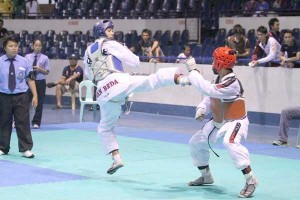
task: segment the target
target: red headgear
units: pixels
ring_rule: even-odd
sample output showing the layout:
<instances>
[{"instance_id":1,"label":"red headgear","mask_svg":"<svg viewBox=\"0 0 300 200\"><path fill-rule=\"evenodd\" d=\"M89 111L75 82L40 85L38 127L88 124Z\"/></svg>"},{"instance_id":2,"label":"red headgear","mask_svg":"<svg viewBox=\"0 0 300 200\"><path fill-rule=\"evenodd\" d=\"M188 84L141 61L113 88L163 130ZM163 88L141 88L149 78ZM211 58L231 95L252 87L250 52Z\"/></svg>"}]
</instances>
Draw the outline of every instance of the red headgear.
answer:
<instances>
[{"instance_id":1,"label":"red headgear","mask_svg":"<svg viewBox=\"0 0 300 200\"><path fill-rule=\"evenodd\" d=\"M213 55L214 59L213 64L213 68L214 68L219 72L222 68L229 69L233 68L236 62L236 57L235 52L236 54L235 50L232 49L227 47L218 47L218 48L214 50Z\"/></svg>"}]
</instances>

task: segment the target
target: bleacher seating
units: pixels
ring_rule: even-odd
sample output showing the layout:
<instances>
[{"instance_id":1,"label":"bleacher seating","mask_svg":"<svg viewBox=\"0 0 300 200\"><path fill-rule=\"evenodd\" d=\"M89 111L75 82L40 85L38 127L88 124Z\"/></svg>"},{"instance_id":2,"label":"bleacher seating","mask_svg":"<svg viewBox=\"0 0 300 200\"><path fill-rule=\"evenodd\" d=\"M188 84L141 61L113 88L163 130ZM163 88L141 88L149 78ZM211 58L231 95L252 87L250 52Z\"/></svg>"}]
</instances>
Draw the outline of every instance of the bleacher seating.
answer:
<instances>
[{"instance_id":1,"label":"bleacher seating","mask_svg":"<svg viewBox=\"0 0 300 200\"><path fill-rule=\"evenodd\" d=\"M47 54L47 56L51 59L59 59L60 58L60 54L59 47L55 46L52 46Z\"/></svg>"},{"instance_id":2,"label":"bleacher seating","mask_svg":"<svg viewBox=\"0 0 300 200\"><path fill-rule=\"evenodd\" d=\"M172 56L171 55L172 49L173 48L169 45L165 46L161 46L162 51L163 51L165 56L168 57Z\"/></svg>"},{"instance_id":3,"label":"bleacher seating","mask_svg":"<svg viewBox=\"0 0 300 200\"><path fill-rule=\"evenodd\" d=\"M191 47L191 54L195 59L197 63L201 63L200 57L202 56L202 45L198 45L197 43L194 43L190 45Z\"/></svg>"},{"instance_id":4,"label":"bleacher seating","mask_svg":"<svg viewBox=\"0 0 300 200\"><path fill-rule=\"evenodd\" d=\"M20 50L20 54L23 55L25 55L31 52L31 50L29 46L23 46Z\"/></svg>"},{"instance_id":5,"label":"bleacher seating","mask_svg":"<svg viewBox=\"0 0 300 200\"><path fill-rule=\"evenodd\" d=\"M112 0L108 1L102 0L84 0L80 1L74 0L56 0L54 6L48 6L49 9L43 9L46 13L39 14L38 18L57 19L79 19L83 18L87 19L96 18L111 18L111 17L120 19L129 18L137 19L140 18L146 19L153 18L172 18L195 17L201 17L204 22L205 20L204 27L209 28L213 28L217 25L218 21L217 19L221 16L229 17L236 16L243 16L243 9L247 0L167 0ZM299 1L293 0L285 2L282 9L269 9L272 14L277 13L280 15L299 15L300 5ZM271 8L274 0L267 0ZM26 16L13 16L19 18L26 18ZM10 13L14 15L12 12L7 12Z\"/></svg>"},{"instance_id":6,"label":"bleacher seating","mask_svg":"<svg viewBox=\"0 0 300 200\"><path fill-rule=\"evenodd\" d=\"M91 29L84 33L81 31L75 31L72 33L65 30L57 33L53 30L49 30L44 33L37 31L30 33L24 29L19 33L15 33L12 31L9 32L19 37L20 49L20 54L24 55L32 51L32 43L35 38L40 38L43 42L43 52L51 59L66 59L73 53L77 54L82 60L88 44L94 41ZM181 52L184 45L190 43L189 38L189 31L187 30L181 31L177 30L173 32L167 30L163 32L160 30L155 30L153 37L159 41L161 49L163 50L165 57L162 61L167 62L175 62L176 58ZM208 37L204 40L203 44L194 43L190 44L192 56L196 58L196 63L211 63L212 53L216 46L220 46L220 42L226 35L226 30L221 29L216 38ZM115 39L120 42L125 44L129 48L141 40L141 35L138 35L137 30L131 30L130 32L125 34L121 31L115 31ZM248 38L252 38L255 42L255 34L254 29L248 31ZM0 54L4 54L2 50Z\"/></svg>"},{"instance_id":7,"label":"bleacher seating","mask_svg":"<svg viewBox=\"0 0 300 200\"><path fill-rule=\"evenodd\" d=\"M129 48L133 47L133 44L131 38L131 34L130 33L126 33L124 37L124 41L125 45Z\"/></svg>"},{"instance_id":8,"label":"bleacher seating","mask_svg":"<svg viewBox=\"0 0 300 200\"><path fill-rule=\"evenodd\" d=\"M176 57L180 54L182 50L182 46L178 44L174 44L172 45L171 46L171 56L175 56Z\"/></svg>"},{"instance_id":9,"label":"bleacher seating","mask_svg":"<svg viewBox=\"0 0 300 200\"><path fill-rule=\"evenodd\" d=\"M253 49L255 45L256 41L256 36L255 29L250 29L249 31L248 29L247 35L246 35L249 40L250 44L250 49Z\"/></svg>"},{"instance_id":10,"label":"bleacher seating","mask_svg":"<svg viewBox=\"0 0 300 200\"><path fill-rule=\"evenodd\" d=\"M60 54L59 58L62 59L66 59L71 56L74 52L74 48L70 46L67 46L63 48L60 48Z\"/></svg>"},{"instance_id":11,"label":"bleacher seating","mask_svg":"<svg viewBox=\"0 0 300 200\"><path fill-rule=\"evenodd\" d=\"M202 45L205 47L208 46L212 46L214 43L214 38L212 37L206 37L204 40Z\"/></svg>"},{"instance_id":12,"label":"bleacher seating","mask_svg":"<svg viewBox=\"0 0 300 200\"><path fill-rule=\"evenodd\" d=\"M209 45L207 46L203 46L204 48L202 54L203 57L208 57L208 58L212 57L212 54L215 48L215 46L213 45Z\"/></svg>"},{"instance_id":13,"label":"bleacher seating","mask_svg":"<svg viewBox=\"0 0 300 200\"><path fill-rule=\"evenodd\" d=\"M181 36L181 44L183 45L188 44L190 40L189 37L189 31L187 30L183 30Z\"/></svg>"},{"instance_id":14,"label":"bleacher seating","mask_svg":"<svg viewBox=\"0 0 300 200\"><path fill-rule=\"evenodd\" d=\"M126 17L127 18L132 18L136 19L140 17L144 19L151 18L177 18L182 17L187 14L191 17L199 16L198 12L201 5L199 1L183 0L169 1L171 0L153 0L149 1L145 0L136 0L138 1L130 0L119 1L115 0L109 1L96 0L98 1L88 0L77 1L73 0L59 0L55 2L55 4L51 18L59 19L62 18L73 18L71 19L80 18L91 18L102 17L100 18L110 17L122 19ZM184 11L192 11L186 13Z\"/></svg>"},{"instance_id":15,"label":"bleacher seating","mask_svg":"<svg viewBox=\"0 0 300 200\"><path fill-rule=\"evenodd\" d=\"M215 40L215 44L218 46L224 46L226 37L227 37L226 30L227 29L222 28L224 29L219 29L216 36Z\"/></svg>"},{"instance_id":16,"label":"bleacher seating","mask_svg":"<svg viewBox=\"0 0 300 200\"><path fill-rule=\"evenodd\" d=\"M219 46L223 45L226 38L221 29L218 32L219 24L219 16L242 16L242 11L246 0L213 1L209 0L157 0L124 0L120 1L116 0L107 1L103 0L84 0L80 1L72 0L57 0L51 14L48 18L61 19L101 19L105 18L130 19L144 19L169 18L200 17L202 21L201 33L199 35L211 37L210 39L205 39L202 44L204 49L208 46ZM67 40L67 46L71 47L73 42L74 51L78 51L81 46L86 46L94 39L91 33L77 34L69 34L67 39L60 34L50 32L46 34L40 34L32 33L33 37L29 35L25 38L19 35L22 46L26 46L31 39L31 37L36 38L41 38L44 43L49 40L48 46L52 45L64 48L65 42L60 42ZM167 46L174 45L183 45L189 43L189 34L187 29L179 37L177 32L171 33L164 33L160 32L154 33L153 37L160 41L160 45L168 49ZM128 47L132 47L140 38L137 34L129 33L115 33L115 39L126 44ZM283 10L277 11L281 15L287 14L283 12L299 9L299 4L295 1L288 1ZM250 43L252 49L256 41L255 32L253 33L249 30L246 35L248 36ZM300 39L299 28L293 30L296 39ZM271 4L274 0L266 0ZM227 36L233 34L229 30ZM50 47L47 47L45 51L50 51Z\"/></svg>"},{"instance_id":17,"label":"bleacher seating","mask_svg":"<svg viewBox=\"0 0 300 200\"><path fill-rule=\"evenodd\" d=\"M211 57L211 50L217 46L221 46L227 36L233 34L231 29L226 34L226 30L218 29L219 16L239 16L242 9L246 1L230 0L231 1L191 0L124 0L120 1L116 0L107 1L103 0L84 0L80 1L74 0L57 0L50 18L63 19L79 19L86 18L90 19L99 18L116 18L121 19L128 18L135 19L142 18L146 19L157 18L166 18L201 17L203 23L201 28L209 30L216 28L217 31L212 34L200 34L206 38L201 44L192 45L192 56L199 58L206 56ZM71 33L65 32L57 33L53 30L50 30L45 33L37 32L29 33L25 31L20 33L9 33L17 35L20 40L20 48L22 52L32 51L31 43L33 39L39 38L43 41L44 45L43 51L47 54L56 59L67 57L71 50L83 57L86 46L93 41L92 31ZM177 56L182 46L190 42L188 29L182 32L174 31L174 32L157 30L152 36L158 40L166 56ZM136 32L132 31L126 34L120 31L115 33L115 39L126 44L128 47L132 47L135 43L139 41L140 37ZM252 49L256 40L255 34L255 30L248 30L247 35ZM286 8L289 9L297 9L299 5L290 0ZM296 39L300 39L299 27L292 30ZM171 63L174 59L168 59ZM202 60L198 62L208 62Z\"/></svg>"},{"instance_id":18,"label":"bleacher seating","mask_svg":"<svg viewBox=\"0 0 300 200\"><path fill-rule=\"evenodd\" d=\"M62 31L56 34L54 30L49 30L44 33L37 31L30 33L26 30L22 30L19 34L9 30L9 34L13 34L18 37L20 46L19 53L22 55L32 52L32 43L34 39L38 38L43 41L43 53L49 56L50 59L66 59L73 53L78 54L82 60L84 53L88 44L93 41L92 31L90 30L85 33L81 31L75 31L71 33L67 31ZM164 62L175 62L176 58L182 50L183 45L190 43L189 38L188 30L172 32L168 30L163 32L160 30L156 30L153 36L158 40L166 58L163 59ZM196 58L196 63L201 63L210 64L212 61L212 53L215 48L219 46L223 46L222 41L228 36L225 29L220 29L215 38L211 37L206 37L202 44L194 43L190 44L192 56ZM121 31L115 32L115 39L127 45L125 46L131 47L141 39L141 36L137 34L137 30L131 30L129 33L125 34ZM250 41L251 53L253 52L253 48L256 42L255 29L248 30L246 35ZM294 28L293 30L295 37L299 37L299 28ZM238 62L243 64L248 63L249 59L244 62ZM1 55L4 53L2 48L0 50Z\"/></svg>"},{"instance_id":19,"label":"bleacher seating","mask_svg":"<svg viewBox=\"0 0 300 200\"><path fill-rule=\"evenodd\" d=\"M171 36L171 32L170 30L166 30L160 38L160 39L159 41L161 46L168 46L170 45L172 41Z\"/></svg>"},{"instance_id":20,"label":"bleacher seating","mask_svg":"<svg viewBox=\"0 0 300 200\"><path fill-rule=\"evenodd\" d=\"M177 30L173 32L172 37L172 43L173 45L177 45L181 44L181 32L178 30Z\"/></svg>"},{"instance_id":21,"label":"bleacher seating","mask_svg":"<svg viewBox=\"0 0 300 200\"><path fill-rule=\"evenodd\" d=\"M114 34L114 39L122 43L124 43L124 33L121 31L116 31Z\"/></svg>"},{"instance_id":22,"label":"bleacher seating","mask_svg":"<svg viewBox=\"0 0 300 200\"><path fill-rule=\"evenodd\" d=\"M299 40L300 38L300 33L299 28L295 28L291 31L293 31L294 36L296 40Z\"/></svg>"},{"instance_id":23,"label":"bleacher seating","mask_svg":"<svg viewBox=\"0 0 300 200\"><path fill-rule=\"evenodd\" d=\"M163 34L161 30L157 30L154 34L153 37L154 39L159 40L162 35Z\"/></svg>"}]
</instances>

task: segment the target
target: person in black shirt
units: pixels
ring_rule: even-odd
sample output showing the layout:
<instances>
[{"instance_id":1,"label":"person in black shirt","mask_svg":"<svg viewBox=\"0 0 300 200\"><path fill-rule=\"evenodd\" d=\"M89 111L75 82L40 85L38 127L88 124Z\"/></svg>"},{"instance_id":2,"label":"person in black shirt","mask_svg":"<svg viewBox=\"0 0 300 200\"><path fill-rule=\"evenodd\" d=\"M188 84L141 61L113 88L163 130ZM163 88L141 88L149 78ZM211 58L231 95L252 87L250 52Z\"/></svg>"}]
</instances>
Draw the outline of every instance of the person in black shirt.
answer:
<instances>
[{"instance_id":1,"label":"person in black shirt","mask_svg":"<svg viewBox=\"0 0 300 200\"><path fill-rule=\"evenodd\" d=\"M270 29L269 34L270 37L274 37L274 39L276 39L280 45L282 42L282 37L280 33L280 24L278 19L277 18L273 18L269 20L268 24Z\"/></svg>"},{"instance_id":2,"label":"person in black shirt","mask_svg":"<svg viewBox=\"0 0 300 200\"><path fill-rule=\"evenodd\" d=\"M83 80L83 71L82 67L78 65L78 56L74 54L72 54L69 58L70 65L64 67L61 78L57 82L53 82L47 83L47 88L51 88L56 86L56 94L57 104L55 108L57 109L61 109L62 107L62 103L61 99L63 94L69 91L71 94L72 109L76 109L75 100L75 95L78 90L79 83Z\"/></svg>"},{"instance_id":3,"label":"person in black shirt","mask_svg":"<svg viewBox=\"0 0 300 200\"><path fill-rule=\"evenodd\" d=\"M147 29L144 29L142 32L142 38L138 43L137 45L129 49L132 51L137 55L139 56L143 56L142 61L147 62L159 62L161 57L163 56L163 53L159 45L159 42L151 37L151 31Z\"/></svg>"},{"instance_id":4,"label":"person in black shirt","mask_svg":"<svg viewBox=\"0 0 300 200\"><path fill-rule=\"evenodd\" d=\"M6 35L7 37L8 31L7 29L3 27L3 21L4 20L0 19L0 48L3 48L3 44L2 46L3 41L5 38Z\"/></svg>"},{"instance_id":5,"label":"person in black shirt","mask_svg":"<svg viewBox=\"0 0 300 200\"><path fill-rule=\"evenodd\" d=\"M280 54L281 66L283 66L289 68L300 68L300 41L295 40L293 33L291 30L286 30L283 35L284 36L283 39L284 39L283 43L281 47Z\"/></svg>"},{"instance_id":6,"label":"person in black shirt","mask_svg":"<svg viewBox=\"0 0 300 200\"><path fill-rule=\"evenodd\" d=\"M0 19L0 38L2 38L6 36L8 32L6 28L3 27L4 22L2 21L4 20Z\"/></svg>"}]
</instances>

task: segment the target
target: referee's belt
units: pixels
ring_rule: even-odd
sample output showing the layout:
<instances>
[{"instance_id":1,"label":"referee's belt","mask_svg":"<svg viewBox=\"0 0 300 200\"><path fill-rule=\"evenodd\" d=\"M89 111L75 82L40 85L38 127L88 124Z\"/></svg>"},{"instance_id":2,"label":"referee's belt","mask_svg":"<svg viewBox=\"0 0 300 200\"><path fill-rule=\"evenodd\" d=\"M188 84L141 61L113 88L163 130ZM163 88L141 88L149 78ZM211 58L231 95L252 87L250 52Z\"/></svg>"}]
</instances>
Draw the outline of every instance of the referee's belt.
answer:
<instances>
[{"instance_id":1,"label":"referee's belt","mask_svg":"<svg viewBox=\"0 0 300 200\"><path fill-rule=\"evenodd\" d=\"M18 96L26 93L27 92L13 93L12 94L2 93L0 92L1 95L14 96Z\"/></svg>"}]
</instances>

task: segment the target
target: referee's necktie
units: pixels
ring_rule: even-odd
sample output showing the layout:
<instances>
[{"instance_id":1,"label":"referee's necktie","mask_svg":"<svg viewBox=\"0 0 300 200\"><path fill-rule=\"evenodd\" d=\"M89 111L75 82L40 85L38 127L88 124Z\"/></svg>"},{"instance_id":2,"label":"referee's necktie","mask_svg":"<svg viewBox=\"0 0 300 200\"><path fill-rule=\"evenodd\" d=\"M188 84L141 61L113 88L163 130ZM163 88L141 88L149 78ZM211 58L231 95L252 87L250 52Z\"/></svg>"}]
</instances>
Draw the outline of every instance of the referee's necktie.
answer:
<instances>
[{"instance_id":1,"label":"referee's necktie","mask_svg":"<svg viewBox=\"0 0 300 200\"><path fill-rule=\"evenodd\" d=\"M33 56L35 57L32 65L33 67L35 66L37 65L37 55ZM33 69L35 76L37 73L34 69L34 68Z\"/></svg>"},{"instance_id":2,"label":"referee's necktie","mask_svg":"<svg viewBox=\"0 0 300 200\"><path fill-rule=\"evenodd\" d=\"M16 87L16 83L15 68L13 62L16 59L9 59L10 63L9 72L8 83L8 87L12 93L15 89Z\"/></svg>"},{"instance_id":3,"label":"referee's necktie","mask_svg":"<svg viewBox=\"0 0 300 200\"><path fill-rule=\"evenodd\" d=\"M33 64L31 65L36 66L37 64L37 55L35 55L34 58Z\"/></svg>"}]
</instances>

